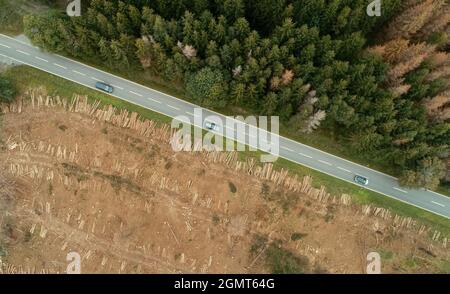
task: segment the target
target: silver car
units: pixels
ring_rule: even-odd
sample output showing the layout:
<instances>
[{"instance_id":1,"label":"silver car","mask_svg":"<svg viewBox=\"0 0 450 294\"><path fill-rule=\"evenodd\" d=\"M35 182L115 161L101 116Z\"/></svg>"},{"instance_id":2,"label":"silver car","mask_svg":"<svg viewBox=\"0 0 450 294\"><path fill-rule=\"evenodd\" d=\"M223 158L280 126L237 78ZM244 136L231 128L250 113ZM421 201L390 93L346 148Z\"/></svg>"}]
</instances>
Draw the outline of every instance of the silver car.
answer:
<instances>
[{"instance_id":1,"label":"silver car","mask_svg":"<svg viewBox=\"0 0 450 294\"><path fill-rule=\"evenodd\" d=\"M219 127L216 123L210 122L205 122L205 128L209 130L217 131L218 132L220 128Z\"/></svg>"}]
</instances>

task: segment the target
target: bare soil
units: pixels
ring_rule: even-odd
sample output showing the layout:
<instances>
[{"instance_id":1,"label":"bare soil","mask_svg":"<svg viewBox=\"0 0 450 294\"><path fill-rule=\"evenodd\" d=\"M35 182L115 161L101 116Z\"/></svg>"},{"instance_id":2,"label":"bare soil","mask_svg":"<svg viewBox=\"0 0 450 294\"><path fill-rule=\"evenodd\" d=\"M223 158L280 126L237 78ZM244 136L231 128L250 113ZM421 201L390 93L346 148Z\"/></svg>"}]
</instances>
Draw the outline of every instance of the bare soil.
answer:
<instances>
[{"instance_id":1,"label":"bare soil","mask_svg":"<svg viewBox=\"0 0 450 294\"><path fill-rule=\"evenodd\" d=\"M2 117L0 163L2 170L0 174L1 214L0 254L4 272L65 272L68 263L66 259L68 252L77 251L82 258L82 273L267 273L273 271L274 262L268 254L276 254L278 249L308 260L303 272L364 273L367 265L366 257L369 252L376 251L382 256L382 272L440 272L448 270L449 251L441 243L430 241L430 233L419 234L411 229L393 226L392 221L362 213L362 208L356 205L345 205L338 201L318 201L305 193L294 192L274 182L233 168L222 162L214 162L213 157L204 153L174 152L164 136L144 136L137 131L98 120L91 115L67 111L61 107L32 107L28 101L19 112L5 113Z\"/></svg>"}]
</instances>

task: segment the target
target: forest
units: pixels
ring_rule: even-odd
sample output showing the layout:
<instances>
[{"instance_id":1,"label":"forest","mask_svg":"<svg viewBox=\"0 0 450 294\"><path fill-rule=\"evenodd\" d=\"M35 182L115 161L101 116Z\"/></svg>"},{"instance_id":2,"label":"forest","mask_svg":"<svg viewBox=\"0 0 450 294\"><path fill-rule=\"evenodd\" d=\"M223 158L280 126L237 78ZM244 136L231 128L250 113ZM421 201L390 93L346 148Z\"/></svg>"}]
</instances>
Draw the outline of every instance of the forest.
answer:
<instances>
[{"instance_id":1,"label":"forest","mask_svg":"<svg viewBox=\"0 0 450 294\"><path fill-rule=\"evenodd\" d=\"M44 13L27 15L24 19L25 33L35 44L49 51L99 63L113 70L130 69L149 72L169 82L182 84L191 99L202 106L218 108L237 106L259 115L278 115L285 126L293 132L309 134L318 128L327 129L347 139L348 146L363 156L389 163L401 171L400 178L403 185L433 189L450 179L450 49L448 36L450 32L450 5L444 0L383 0L381 17L370 17L365 13L369 0L147 0L122 1L86 0L81 17L69 17L63 11L53 10Z\"/></svg>"}]
</instances>

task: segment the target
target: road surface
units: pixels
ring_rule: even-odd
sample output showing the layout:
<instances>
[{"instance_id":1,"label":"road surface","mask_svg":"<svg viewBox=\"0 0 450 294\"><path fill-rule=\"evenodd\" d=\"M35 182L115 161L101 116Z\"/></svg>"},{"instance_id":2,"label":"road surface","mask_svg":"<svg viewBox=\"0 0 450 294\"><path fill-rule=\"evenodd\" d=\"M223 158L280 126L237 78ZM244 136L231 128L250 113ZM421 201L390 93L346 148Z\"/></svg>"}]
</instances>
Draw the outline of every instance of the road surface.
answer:
<instances>
[{"instance_id":1,"label":"road surface","mask_svg":"<svg viewBox=\"0 0 450 294\"><path fill-rule=\"evenodd\" d=\"M105 82L115 87L112 95L118 98L160 113L170 117L183 115L194 122L194 109L201 107L119 77L67 58L54 54L44 52L33 46L23 37L13 38L0 34L0 59L7 59L17 64L25 64L88 87L95 89L95 82L100 81ZM373 191L444 217L450 220L450 197L445 196L431 191L420 189L409 189L400 186L396 178L311 147L280 136L279 141L279 156L291 161ZM369 183L366 187L355 183L353 179L355 175L361 175L369 179ZM225 116L202 107L203 118L212 115L218 116L225 121ZM203 128L204 120L196 125ZM232 131L233 139L236 131ZM243 135L248 139L250 135Z\"/></svg>"}]
</instances>

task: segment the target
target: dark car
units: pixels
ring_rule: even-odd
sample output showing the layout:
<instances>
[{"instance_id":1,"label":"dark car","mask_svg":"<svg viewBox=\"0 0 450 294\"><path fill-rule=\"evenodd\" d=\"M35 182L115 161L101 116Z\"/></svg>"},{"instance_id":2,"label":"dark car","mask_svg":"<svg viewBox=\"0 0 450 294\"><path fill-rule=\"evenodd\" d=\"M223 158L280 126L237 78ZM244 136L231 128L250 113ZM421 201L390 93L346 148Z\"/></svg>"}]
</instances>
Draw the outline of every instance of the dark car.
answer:
<instances>
[{"instance_id":1,"label":"dark car","mask_svg":"<svg viewBox=\"0 0 450 294\"><path fill-rule=\"evenodd\" d=\"M102 90L106 92L111 93L113 92L113 87L105 83L101 82L97 82L95 86L97 87L95 88Z\"/></svg>"},{"instance_id":2,"label":"dark car","mask_svg":"<svg viewBox=\"0 0 450 294\"><path fill-rule=\"evenodd\" d=\"M369 181L368 179L362 176L358 175L357 174L354 178L354 181L362 185L368 185Z\"/></svg>"}]
</instances>

